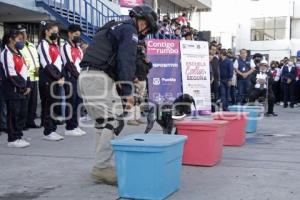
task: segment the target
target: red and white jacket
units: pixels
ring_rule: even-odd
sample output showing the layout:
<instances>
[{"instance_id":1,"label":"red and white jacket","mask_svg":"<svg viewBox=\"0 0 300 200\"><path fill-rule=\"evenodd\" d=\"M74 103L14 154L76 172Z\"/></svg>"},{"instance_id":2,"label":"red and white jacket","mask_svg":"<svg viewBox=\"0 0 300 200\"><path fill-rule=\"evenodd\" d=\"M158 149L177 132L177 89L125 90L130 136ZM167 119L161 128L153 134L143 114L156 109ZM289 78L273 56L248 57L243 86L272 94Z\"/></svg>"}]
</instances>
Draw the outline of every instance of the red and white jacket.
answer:
<instances>
[{"instance_id":1,"label":"red and white jacket","mask_svg":"<svg viewBox=\"0 0 300 200\"><path fill-rule=\"evenodd\" d=\"M48 42L47 40L43 39L40 43L38 47L38 52L40 59L41 65L42 67L52 79L57 80L59 80L62 76L62 68L63 64L59 46L57 44Z\"/></svg>"},{"instance_id":2,"label":"red and white jacket","mask_svg":"<svg viewBox=\"0 0 300 200\"><path fill-rule=\"evenodd\" d=\"M20 88L18 89L23 89L27 87L29 82L28 79L29 79L28 74L28 68L25 63L25 61L21 54L15 52L7 46L4 47L6 48L2 51L1 56L1 62L3 66L5 74L6 77L10 84L11 84L15 87Z\"/></svg>"},{"instance_id":3,"label":"red and white jacket","mask_svg":"<svg viewBox=\"0 0 300 200\"><path fill-rule=\"evenodd\" d=\"M271 69L270 71L274 80L275 82L276 80L276 82L280 80L281 74L281 69L279 68L274 68L276 69Z\"/></svg>"},{"instance_id":4,"label":"red and white jacket","mask_svg":"<svg viewBox=\"0 0 300 200\"><path fill-rule=\"evenodd\" d=\"M73 45L68 41L67 40L63 46L62 45L61 52L63 63L64 68L66 68L66 71L76 78L78 78L78 76L80 72L80 64L83 57L83 53L81 49L81 48L76 45Z\"/></svg>"}]
</instances>

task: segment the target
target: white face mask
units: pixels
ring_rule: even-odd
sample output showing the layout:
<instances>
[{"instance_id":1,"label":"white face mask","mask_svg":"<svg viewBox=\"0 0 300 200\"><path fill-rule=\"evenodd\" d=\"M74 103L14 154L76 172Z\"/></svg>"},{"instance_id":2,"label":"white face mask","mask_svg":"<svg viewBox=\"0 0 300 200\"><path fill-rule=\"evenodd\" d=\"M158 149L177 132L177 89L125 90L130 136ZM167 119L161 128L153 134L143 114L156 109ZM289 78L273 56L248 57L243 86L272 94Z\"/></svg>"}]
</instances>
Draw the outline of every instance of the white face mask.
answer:
<instances>
[{"instance_id":1,"label":"white face mask","mask_svg":"<svg viewBox=\"0 0 300 200\"><path fill-rule=\"evenodd\" d=\"M290 66L293 66L293 62L288 62L289 67Z\"/></svg>"}]
</instances>

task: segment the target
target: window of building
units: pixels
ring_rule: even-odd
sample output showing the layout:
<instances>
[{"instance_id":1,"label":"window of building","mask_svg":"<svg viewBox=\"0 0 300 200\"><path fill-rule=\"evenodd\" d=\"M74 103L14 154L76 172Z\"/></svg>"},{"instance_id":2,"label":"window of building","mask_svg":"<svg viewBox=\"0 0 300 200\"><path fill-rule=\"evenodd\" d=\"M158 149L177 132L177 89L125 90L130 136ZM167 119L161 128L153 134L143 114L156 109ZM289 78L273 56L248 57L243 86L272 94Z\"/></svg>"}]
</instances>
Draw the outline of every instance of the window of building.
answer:
<instances>
[{"instance_id":1,"label":"window of building","mask_svg":"<svg viewBox=\"0 0 300 200\"><path fill-rule=\"evenodd\" d=\"M251 41L260 41L277 40L281 40L286 38L286 17L269 17L267 18L255 18L251 20Z\"/></svg>"},{"instance_id":2,"label":"window of building","mask_svg":"<svg viewBox=\"0 0 300 200\"><path fill-rule=\"evenodd\" d=\"M291 35L292 39L300 39L300 19L292 19L291 28Z\"/></svg>"}]
</instances>

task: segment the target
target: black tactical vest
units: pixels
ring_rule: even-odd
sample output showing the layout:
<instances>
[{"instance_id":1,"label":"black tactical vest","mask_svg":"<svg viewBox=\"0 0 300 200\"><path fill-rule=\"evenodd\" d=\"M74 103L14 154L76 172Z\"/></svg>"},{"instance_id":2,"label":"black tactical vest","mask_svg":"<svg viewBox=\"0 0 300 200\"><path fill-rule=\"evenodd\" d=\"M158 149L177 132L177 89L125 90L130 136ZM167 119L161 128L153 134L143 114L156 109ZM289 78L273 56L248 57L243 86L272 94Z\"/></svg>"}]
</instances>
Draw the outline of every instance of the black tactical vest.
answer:
<instances>
[{"instance_id":1,"label":"black tactical vest","mask_svg":"<svg viewBox=\"0 0 300 200\"><path fill-rule=\"evenodd\" d=\"M121 22L111 21L101 27L94 37L91 43L87 49L85 53L81 63L81 67L84 67L89 66L95 68L99 68L99 70L107 71L107 68L112 68L116 67L116 56L117 52L114 52L113 46L111 40L108 39L108 35L110 28L119 24L123 23L125 22Z\"/></svg>"}]
</instances>

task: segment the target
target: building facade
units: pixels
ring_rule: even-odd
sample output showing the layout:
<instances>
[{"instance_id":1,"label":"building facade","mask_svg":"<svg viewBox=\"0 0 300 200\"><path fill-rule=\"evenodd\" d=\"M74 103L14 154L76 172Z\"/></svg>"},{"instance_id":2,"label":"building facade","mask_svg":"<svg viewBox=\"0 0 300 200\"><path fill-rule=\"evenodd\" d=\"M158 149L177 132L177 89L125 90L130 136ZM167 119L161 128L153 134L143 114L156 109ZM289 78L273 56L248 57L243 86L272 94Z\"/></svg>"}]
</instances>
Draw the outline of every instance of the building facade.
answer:
<instances>
[{"instance_id":1,"label":"building facade","mask_svg":"<svg viewBox=\"0 0 300 200\"><path fill-rule=\"evenodd\" d=\"M237 26L236 37L236 48L239 49L245 48L251 50L251 54L260 53L268 55L269 61L274 60L280 60L286 57L294 57L299 49L300 50L300 0L246 0L248 2L240 5L239 22Z\"/></svg>"}]
</instances>

